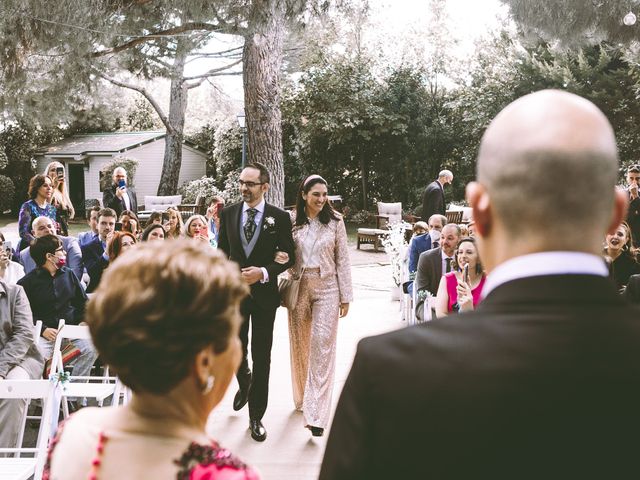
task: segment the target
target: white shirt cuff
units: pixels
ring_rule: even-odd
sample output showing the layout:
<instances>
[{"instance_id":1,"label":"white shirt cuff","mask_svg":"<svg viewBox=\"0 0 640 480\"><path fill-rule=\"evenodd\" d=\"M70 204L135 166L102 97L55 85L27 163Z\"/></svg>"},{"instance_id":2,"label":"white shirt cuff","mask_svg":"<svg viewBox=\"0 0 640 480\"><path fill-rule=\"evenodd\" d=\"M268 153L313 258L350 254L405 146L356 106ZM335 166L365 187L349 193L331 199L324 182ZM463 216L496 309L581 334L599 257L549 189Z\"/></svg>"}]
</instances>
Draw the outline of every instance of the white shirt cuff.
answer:
<instances>
[{"instance_id":1,"label":"white shirt cuff","mask_svg":"<svg viewBox=\"0 0 640 480\"><path fill-rule=\"evenodd\" d=\"M267 269L264 267L260 267L263 273L263 279L260 280L260 283L268 283L269 281L269 275Z\"/></svg>"}]
</instances>

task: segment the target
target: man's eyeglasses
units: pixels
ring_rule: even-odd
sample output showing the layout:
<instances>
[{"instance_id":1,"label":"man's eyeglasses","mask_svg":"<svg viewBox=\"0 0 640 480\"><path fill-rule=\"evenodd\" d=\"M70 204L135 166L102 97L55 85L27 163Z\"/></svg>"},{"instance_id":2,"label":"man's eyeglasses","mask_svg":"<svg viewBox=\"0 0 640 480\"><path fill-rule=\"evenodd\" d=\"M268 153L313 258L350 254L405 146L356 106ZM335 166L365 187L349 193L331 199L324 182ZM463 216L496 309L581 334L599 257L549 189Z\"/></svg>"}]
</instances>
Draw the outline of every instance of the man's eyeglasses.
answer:
<instances>
[{"instance_id":1,"label":"man's eyeglasses","mask_svg":"<svg viewBox=\"0 0 640 480\"><path fill-rule=\"evenodd\" d=\"M248 181L246 182L242 180L238 180L239 187L240 186L245 186L248 188L252 188L258 185L261 185L265 182L256 182Z\"/></svg>"}]
</instances>

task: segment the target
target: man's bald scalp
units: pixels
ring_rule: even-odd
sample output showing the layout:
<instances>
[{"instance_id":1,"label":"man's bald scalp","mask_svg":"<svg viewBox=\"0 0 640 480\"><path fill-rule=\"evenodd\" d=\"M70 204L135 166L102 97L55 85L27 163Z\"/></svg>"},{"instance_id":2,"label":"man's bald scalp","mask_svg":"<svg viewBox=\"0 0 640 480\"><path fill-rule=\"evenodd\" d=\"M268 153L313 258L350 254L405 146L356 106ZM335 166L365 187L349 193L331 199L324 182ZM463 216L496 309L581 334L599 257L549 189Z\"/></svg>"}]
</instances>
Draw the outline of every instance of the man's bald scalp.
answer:
<instances>
[{"instance_id":1,"label":"man's bald scalp","mask_svg":"<svg viewBox=\"0 0 640 480\"><path fill-rule=\"evenodd\" d=\"M614 200L614 189L617 177L618 159L613 129L603 113L591 102L573 94L555 90L545 90L522 97L505 108L492 122L483 136L478 157L478 181L486 187L497 215L511 234L538 235L542 232L548 234L548 224L552 219L554 231L566 235L579 235L581 228L597 228L603 231L608 224Z\"/></svg>"}]
</instances>

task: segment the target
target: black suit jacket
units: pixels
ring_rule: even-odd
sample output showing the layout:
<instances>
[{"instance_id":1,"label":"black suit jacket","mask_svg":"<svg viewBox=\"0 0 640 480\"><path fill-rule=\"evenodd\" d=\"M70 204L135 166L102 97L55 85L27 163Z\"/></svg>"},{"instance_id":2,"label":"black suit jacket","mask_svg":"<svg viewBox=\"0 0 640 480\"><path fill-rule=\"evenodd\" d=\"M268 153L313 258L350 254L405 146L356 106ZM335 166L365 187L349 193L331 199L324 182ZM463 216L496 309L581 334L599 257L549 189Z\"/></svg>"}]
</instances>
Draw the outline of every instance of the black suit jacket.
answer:
<instances>
[{"instance_id":1,"label":"black suit jacket","mask_svg":"<svg viewBox=\"0 0 640 480\"><path fill-rule=\"evenodd\" d=\"M83 262L90 278L90 281L86 289L86 293L92 293L97 287L100 282L104 269L108 266L109 262L103 258L104 249L101 241L99 237L97 237L86 245L82 247L81 246Z\"/></svg>"},{"instance_id":2,"label":"black suit jacket","mask_svg":"<svg viewBox=\"0 0 640 480\"><path fill-rule=\"evenodd\" d=\"M429 218L434 214L438 214L445 215L446 211L445 206L445 197L443 188L437 180L428 185L425 190L422 197L422 220L428 222Z\"/></svg>"},{"instance_id":3,"label":"black suit jacket","mask_svg":"<svg viewBox=\"0 0 640 480\"><path fill-rule=\"evenodd\" d=\"M114 209L118 217L126 207L124 201L118 198L115 193L117 185L113 184L103 192L103 207ZM135 214L137 211L137 196L134 188L128 185L126 187L126 191L131 203L131 209Z\"/></svg>"},{"instance_id":4,"label":"black suit jacket","mask_svg":"<svg viewBox=\"0 0 640 480\"><path fill-rule=\"evenodd\" d=\"M281 209L266 203L261 225L257 225L260 230L258 239L252 252L248 258L245 254L240 237L240 227L243 201L222 209L220 216L219 248L223 250L230 260L237 262L241 268L253 266L266 268L270 280L265 284L258 282L251 286L251 298L264 308L278 308L280 300L277 284L277 276L295 263L295 249L292 234L292 226L289 214ZM289 254L289 262L285 264L279 264L274 261L276 251L282 251ZM264 220L269 217L274 218L274 224L271 228Z\"/></svg>"},{"instance_id":5,"label":"black suit jacket","mask_svg":"<svg viewBox=\"0 0 640 480\"><path fill-rule=\"evenodd\" d=\"M320 480L415 478L425 479L636 478L640 469L637 451L640 421L640 311L623 302L608 279L589 275L559 275L535 277L508 282L490 293L477 310L362 340L341 396L333 422L320 475Z\"/></svg>"}]
</instances>

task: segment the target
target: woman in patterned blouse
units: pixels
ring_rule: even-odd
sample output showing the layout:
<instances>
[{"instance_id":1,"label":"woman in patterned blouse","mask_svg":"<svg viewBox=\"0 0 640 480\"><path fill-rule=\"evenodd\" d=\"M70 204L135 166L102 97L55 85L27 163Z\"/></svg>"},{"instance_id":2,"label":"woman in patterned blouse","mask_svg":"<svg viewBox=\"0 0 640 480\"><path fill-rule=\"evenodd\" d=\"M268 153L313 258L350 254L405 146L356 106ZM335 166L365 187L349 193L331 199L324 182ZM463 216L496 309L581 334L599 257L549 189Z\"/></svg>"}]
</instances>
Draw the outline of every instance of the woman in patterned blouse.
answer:
<instances>
[{"instance_id":1,"label":"woman in patterned blouse","mask_svg":"<svg viewBox=\"0 0 640 480\"><path fill-rule=\"evenodd\" d=\"M214 249L203 249L195 242L179 238L171 242L149 242L141 244L116 260L107 270L87 309L87 317L93 341L102 359L133 392L131 401L122 407L84 408L69 418L50 447L44 478L72 480L79 479L194 479L254 480L258 478L255 472L208 436L205 426L211 410L221 401L240 363L241 349L238 334L240 323L240 302L248 293L248 288L235 265Z\"/></svg>"},{"instance_id":2,"label":"woman in patterned blouse","mask_svg":"<svg viewBox=\"0 0 640 480\"><path fill-rule=\"evenodd\" d=\"M57 213L56 209L51 203L53 195L53 186L51 178L45 175L39 174L31 178L28 191L30 199L21 206L19 213L19 234L21 239L19 249L21 250L27 247L34 238L31 232L33 220L38 217L43 216L50 218L56 227L57 233L60 234L59 227L56 219Z\"/></svg>"}]
</instances>

